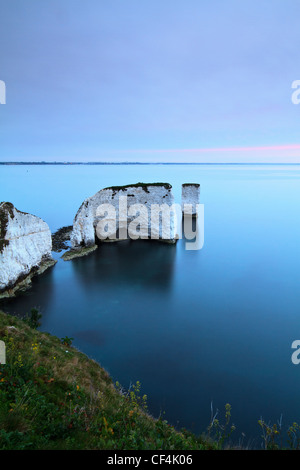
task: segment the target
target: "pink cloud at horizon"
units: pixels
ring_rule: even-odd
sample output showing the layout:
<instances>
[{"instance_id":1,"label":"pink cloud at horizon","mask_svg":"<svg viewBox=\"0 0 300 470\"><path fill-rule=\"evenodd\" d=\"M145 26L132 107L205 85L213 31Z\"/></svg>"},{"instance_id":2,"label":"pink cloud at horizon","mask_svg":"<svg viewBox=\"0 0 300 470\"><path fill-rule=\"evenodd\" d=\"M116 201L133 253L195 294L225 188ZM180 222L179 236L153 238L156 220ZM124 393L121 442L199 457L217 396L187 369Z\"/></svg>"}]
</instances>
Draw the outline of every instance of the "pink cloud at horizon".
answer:
<instances>
[{"instance_id":1,"label":"pink cloud at horizon","mask_svg":"<svg viewBox=\"0 0 300 470\"><path fill-rule=\"evenodd\" d=\"M118 151L112 151L115 155L115 157L120 158L120 154L125 155L137 156L137 161L158 161L156 156L160 155L161 162L162 155L166 155L167 159L162 160L168 162L182 162L201 163L205 162L212 163L238 163L300 163L300 144L285 144L283 145L253 146L237 147L196 148L152 149L130 149Z\"/></svg>"}]
</instances>

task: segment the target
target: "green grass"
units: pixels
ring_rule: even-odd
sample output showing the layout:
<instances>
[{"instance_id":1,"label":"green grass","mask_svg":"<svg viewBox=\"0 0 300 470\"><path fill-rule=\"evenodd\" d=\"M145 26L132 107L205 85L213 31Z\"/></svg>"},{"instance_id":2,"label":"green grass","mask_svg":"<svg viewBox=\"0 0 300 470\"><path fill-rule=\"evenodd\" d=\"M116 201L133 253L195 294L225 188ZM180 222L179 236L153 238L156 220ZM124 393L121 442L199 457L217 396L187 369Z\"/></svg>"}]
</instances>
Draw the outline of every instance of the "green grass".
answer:
<instances>
[{"instance_id":1,"label":"green grass","mask_svg":"<svg viewBox=\"0 0 300 470\"><path fill-rule=\"evenodd\" d=\"M178 431L163 418L156 419L149 414L147 406L147 396L142 394L139 381L128 392L114 382L102 366L72 346L72 337L59 338L37 330L40 318L39 313L36 309L32 309L31 314L21 319L6 314L0 311L0 340L4 341L6 346L6 364L0 366L0 450L46 449L63 450L200 450L237 449L243 446L232 444L231 436L235 429L231 422L231 405L226 405L222 422L216 412L212 417L211 422L203 434L198 436L184 429ZM273 424L267 423L261 418L258 422L258 428L261 432L261 445L257 446L268 450L283 449L300 449L300 427L296 422L284 429L281 423Z\"/></svg>"},{"instance_id":2,"label":"green grass","mask_svg":"<svg viewBox=\"0 0 300 470\"><path fill-rule=\"evenodd\" d=\"M179 431L162 419L154 419L147 411L147 397L141 394L141 386L138 381L130 391L123 391L118 384L114 384L108 373L97 363L70 345L72 338L65 337L61 339L39 331L29 326L30 320L24 321L0 312L0 339L4 341L6 346L6 365L0 365L0 450L45 449L138 449L173 450L207 449L218 448L214 442L194 435L186 431Z\"/></svg>"}]
</instances>

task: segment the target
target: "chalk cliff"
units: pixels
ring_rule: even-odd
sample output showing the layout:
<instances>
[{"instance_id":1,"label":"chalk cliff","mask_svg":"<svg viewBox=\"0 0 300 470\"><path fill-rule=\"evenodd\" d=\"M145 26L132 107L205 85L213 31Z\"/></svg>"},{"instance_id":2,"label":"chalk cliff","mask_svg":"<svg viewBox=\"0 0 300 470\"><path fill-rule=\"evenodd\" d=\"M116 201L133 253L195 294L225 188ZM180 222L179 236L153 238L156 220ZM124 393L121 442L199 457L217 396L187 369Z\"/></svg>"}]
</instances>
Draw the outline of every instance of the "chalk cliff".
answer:
<instances>
[{"instance_id":1,"label":"chalk cliff","mask_svg":"<svg viewBox=\"0 0 300 470\"><path fill-rule=\"evenodd\" d=\"M88 198L83 202L74 219L71 240L72 248L87 247L95 245L97 239L104 241L116 241L117 239L128 238L135 239L139 238L148 239L155 239L172 243L176 243L176 216L171 210L170 215L170 223L166 226L158 220L159 206L163 205L166 210L166 214L174 202L171 185L167 183L139 183L119 187L115 186L103 189L99 191L94 195ZM111 232L107 231L107 236L103 231L104 223L112 227ZM114 230L114 223L113 219L117 220L116 230ZM104 215L104 210L107 206L108 211Z\"/></svg>"},{"instance_id":2,"label":"chalk cliff","mask_svg":"<svg viewBox=\"0 0 300 470\"><path fill-rule=\"evenodd\" d=\"M0 298L13 296L18 291L24 289L30 285L33 275L39 274L55 263L51 255L52 243L50 230L47 224L40 218L30 214L19 211L10 202L2 202L0 205Z\"/></svg>"}]
</instances>

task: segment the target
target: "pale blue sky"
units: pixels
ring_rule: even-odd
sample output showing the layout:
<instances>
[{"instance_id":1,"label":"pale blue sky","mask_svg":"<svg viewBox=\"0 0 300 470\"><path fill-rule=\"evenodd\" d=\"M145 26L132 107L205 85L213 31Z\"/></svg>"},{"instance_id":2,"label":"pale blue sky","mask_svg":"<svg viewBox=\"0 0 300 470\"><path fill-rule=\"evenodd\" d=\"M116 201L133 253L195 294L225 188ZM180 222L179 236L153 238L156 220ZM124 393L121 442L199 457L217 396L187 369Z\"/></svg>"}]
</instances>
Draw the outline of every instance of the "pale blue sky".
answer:
<instances>
[{"instance_id":1,"label":"pale blue sky","mask_svg":"<svg viewBox=\"0 0 300 470\"><path fill-rule=\"evenodd\" d=\"M0 160L119 161L300 161L300 106L291 103L292 82L300 78L300 26L300 3L296 0L99 0L53 0L46 2L38 0L0 0L0 80L5 80L7 91L7 105L0 105Z\"/></svg>"}]
</instances>

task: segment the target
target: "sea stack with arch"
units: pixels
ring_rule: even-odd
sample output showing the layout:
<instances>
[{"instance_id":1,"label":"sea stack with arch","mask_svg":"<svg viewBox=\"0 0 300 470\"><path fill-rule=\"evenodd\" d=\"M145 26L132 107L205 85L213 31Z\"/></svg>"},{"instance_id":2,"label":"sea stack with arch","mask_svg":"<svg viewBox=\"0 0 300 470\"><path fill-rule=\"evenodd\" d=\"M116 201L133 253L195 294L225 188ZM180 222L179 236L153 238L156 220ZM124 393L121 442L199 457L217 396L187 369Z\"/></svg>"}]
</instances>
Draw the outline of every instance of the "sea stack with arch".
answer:
<instances>
[{"instance_id":1,"label":"sea stack with arch","mask_svg":"<svg viewBox=\"0 0 300 470\"><path fill-rule=\"evenodd\" d=\"M172 186L168 183L136 183L123 186L113 186L102 189L82 203L74 219L71 240L72 250L93 249L99 241L105 242L120 241L128 238L135 239L153 239L170 243L176 243L177 239L176 232L176 215L172 210L174 203L174 197L172 191ZM163 223L159 214L164 211L168 221L167 225ZM105 225L108 230L105 235Z\"/></svg>"}]
</instances>

